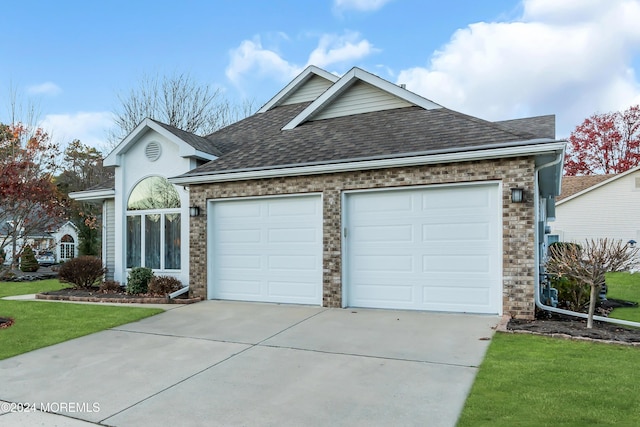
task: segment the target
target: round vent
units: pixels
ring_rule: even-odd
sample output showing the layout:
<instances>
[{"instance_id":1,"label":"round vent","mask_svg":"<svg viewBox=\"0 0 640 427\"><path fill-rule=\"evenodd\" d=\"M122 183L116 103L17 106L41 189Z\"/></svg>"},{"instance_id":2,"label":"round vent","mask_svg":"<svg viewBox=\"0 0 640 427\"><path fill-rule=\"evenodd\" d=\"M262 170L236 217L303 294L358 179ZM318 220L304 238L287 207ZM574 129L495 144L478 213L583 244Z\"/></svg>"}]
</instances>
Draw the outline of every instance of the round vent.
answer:
<instances>
[{"instance_id":1,"label":"round vent","mask_svg":"<svg viewBox=\"0 0 640 427\"><path fill-rule=\"evenodd\" d=\"M153 162L159 159L161 155L161 146L158 142L154 141L150 141L147 145L145 149L145 154L148 160L152 162Z\"/></svg>"}]
</instances>

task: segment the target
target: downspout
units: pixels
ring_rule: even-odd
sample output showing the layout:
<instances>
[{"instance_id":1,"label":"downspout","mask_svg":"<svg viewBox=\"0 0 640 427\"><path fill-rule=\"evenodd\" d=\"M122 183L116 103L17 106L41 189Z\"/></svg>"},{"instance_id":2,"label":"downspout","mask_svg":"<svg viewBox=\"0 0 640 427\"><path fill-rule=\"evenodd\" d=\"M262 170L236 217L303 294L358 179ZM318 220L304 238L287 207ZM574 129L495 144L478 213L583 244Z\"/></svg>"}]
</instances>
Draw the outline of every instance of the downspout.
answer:
<instances>
[{"instance_id":1,"label":"downspout","mask_svg":"<svg viewBox=\"0 0 640 427\"><path fill-rule=\"evenodd\" d=\"M189 285L186 286L172 293L167 295L168 300L170 300L176 298L176 297L188 292L189 290Z\"/></svg>"},{"instance_id":2,"label":"downspout","mask_svg":"<svg viewBox=\"0 0 640 427\"><path fill-rule=\"evenodd\" d=\"M535 258L537 267L534 274L534 285L535 293L534 298L536 307L546 311L587 319L588 314L558 308L543 304L540 299L540 267L541 263L539 251L539 233L536 231L534 238L535 246ZM536 196L534 199L535 219L534 223L539 225L539 201L538 180L539 170L556 165L561 162L564 154L560 153L555 160L539 166L535 168L535 190ZM635 327L640 327L640 322L636 322L594 315L593 319L598 321Z\"/></svg>"}]
</instances>

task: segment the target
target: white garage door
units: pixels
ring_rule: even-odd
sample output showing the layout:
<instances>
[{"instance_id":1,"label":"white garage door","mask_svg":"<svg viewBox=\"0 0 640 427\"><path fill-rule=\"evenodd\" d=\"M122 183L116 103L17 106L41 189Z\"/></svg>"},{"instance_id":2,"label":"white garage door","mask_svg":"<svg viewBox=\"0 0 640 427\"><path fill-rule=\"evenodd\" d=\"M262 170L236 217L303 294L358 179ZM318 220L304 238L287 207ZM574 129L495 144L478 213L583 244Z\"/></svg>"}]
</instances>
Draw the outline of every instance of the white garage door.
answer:
<instances>
[{"instance_id":1,"label":"white garage door","mask_svg":"<svg viewBox=\"0 0 640 427\"><path fill-rule=\"evenodd\" d=\"M251 301L307 304L322 304L322 211L320 195L273 198L262 198L211 202L209 212L210 247L209 252L209 298Z\"/></svg>"},{"instance_id":2,"label":"white garage door","mask_svg":"<svg viewBox=\"0 0 640 427\"><path fill-rule=\"evenodd\" d=\"M444 186L415 189L351 193L346 196L346 298L348 306L484 313L501 313L501 274L502 240L499 188L497 184Z\"/></svg>"}]
</instances>

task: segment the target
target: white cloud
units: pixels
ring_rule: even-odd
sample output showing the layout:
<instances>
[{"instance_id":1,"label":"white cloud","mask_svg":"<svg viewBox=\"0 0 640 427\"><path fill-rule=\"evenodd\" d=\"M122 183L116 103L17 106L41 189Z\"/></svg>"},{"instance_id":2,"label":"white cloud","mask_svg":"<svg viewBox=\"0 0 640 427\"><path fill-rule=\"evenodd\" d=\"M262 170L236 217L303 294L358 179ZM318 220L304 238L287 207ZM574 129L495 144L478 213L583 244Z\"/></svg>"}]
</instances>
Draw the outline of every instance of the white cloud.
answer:
<instances>
[{"instance_id":1,"label":"white cloud","mask_svg":"<svg viewBox=\"0 0 640 427\"><path fill-rule=\"evenodd\" d=\"M561 2L550 0L525 0L523 16L514 22L476 23L455 32L448 43L432 55L428 66L405 69L398 74L397 82L407 84L407 88L449 108L493 120L506 119L531 115L557 113L558 137L565 137L585 118L594 113L624 108L640 98L640 87L633 72L631 60L640 47L640 2L636 0L569 0Z\"/></svg>"},{"instance_id":2,"label":"white cloud","mask_svg":"<svg viewBox=\"0 0 640 427\"><path fill-rule=\"evenodd\" d=\"M323 68L338 63L342 63L355 61L365 57L376 51L371 43L363 38L357 33L350 32L341 36L330 34L323 35L320 40L317 48L312 51L306 65L314 65Z\"/></svg>"},{"instance_id":3,"label":"white cloud","mask_svg":"<svg viewBox=\"0 0 640 427\"><path fill-rule=\"evenodd\" d=\"M342 35L332 34L326 34L321 36L316 47L310 54L306 64L300 65L287 61L276 50L263 47L260 37L256 36L251 40L244 40L238 47L230 52L231 59L226 71L226 75L235 85L240 85L243 80L243 76L251 74L252 80L256 80L256 77L269 77L285 82L289 81L302 71L307 65L314 65L324 68L338 64L352 64L352 62L368 56L377 51L369 41L363 38L358 32L346 32Z\"/></svg>"},{"instance_id":4,"label":"white cloud","mask_svg":"<svg viewBox=\"0 0 640 427\"><path fill-rule=\"evenodd\" d=\"M334 0L334 8L340 10L372 11L378 10L391 1L392 0Z\"/></svg>"},{"instance_id":5,"label":"white cloud","mask_svg":"<svg viewBox=\"0 0 640 427\"><path fill-rule=\"evenodd\" d=\"M46 82L41 84L29 86L27 89L27 93L31 95L48 95L53 96L58 94L62 92L62 90L59 86L52 82Z\"/></svg>"},{"instance_id":6,"label":"white cloud","mask_svg":"<svg viewBox=\"0 0 640 427\"><path fill-rule=\"evenodd\" d=\"M79 139L83 144L102 149L107 146L106 141L106 133L109 128L113 126L113 116L111 112L79 112L71 114L47 114L39 126L49 132L53 140L64 146L69 142L75 139Z\"/></svg>"}]
</instances>

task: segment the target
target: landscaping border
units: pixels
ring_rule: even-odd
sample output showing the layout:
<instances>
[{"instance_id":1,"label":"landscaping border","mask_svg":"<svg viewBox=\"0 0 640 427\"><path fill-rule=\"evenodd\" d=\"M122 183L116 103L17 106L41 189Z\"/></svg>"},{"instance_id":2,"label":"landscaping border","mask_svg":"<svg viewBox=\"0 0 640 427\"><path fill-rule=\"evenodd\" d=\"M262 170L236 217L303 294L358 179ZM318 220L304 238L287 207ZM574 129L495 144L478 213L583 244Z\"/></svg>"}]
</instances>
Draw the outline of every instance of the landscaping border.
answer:
<instances>
[{"instance_id":1,"label":"landscaping border","mask_svg":"<svg viewBox=\"0 0 640 427\"><path fill-rule=\"evenodd\" d=\"M167 297L136 297L124 298L102 297L89 297L77 296L55 295L51 295L40 293L35 295L35 299L48 300L68 301L77 302L94 302L117 303L127 304L128 303L151 304L190 304L202 301L202 298L198 297L190 298L180 298L170 299Z\"/></svg>"}]
</instances>

